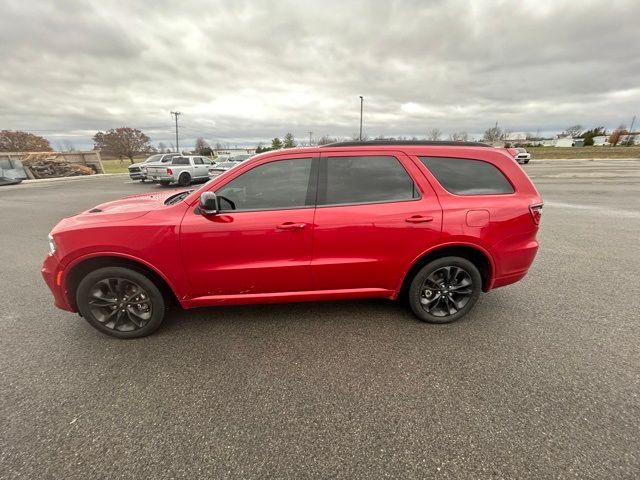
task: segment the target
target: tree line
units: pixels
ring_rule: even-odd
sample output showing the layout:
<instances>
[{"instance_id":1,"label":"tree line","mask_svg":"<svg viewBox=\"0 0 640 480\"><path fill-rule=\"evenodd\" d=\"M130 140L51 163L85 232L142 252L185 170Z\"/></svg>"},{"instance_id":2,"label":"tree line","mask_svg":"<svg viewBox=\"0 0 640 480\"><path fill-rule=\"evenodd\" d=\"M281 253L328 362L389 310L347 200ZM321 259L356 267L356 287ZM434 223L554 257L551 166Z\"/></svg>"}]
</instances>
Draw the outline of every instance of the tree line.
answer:
<instances>
[{"instance_id":1,"label":"tree line","mask_svg":"<svg viewBox=\"0 0 640 480\"><path fill-rule=\"evenodd\" d=\"M121 127L98 132L93 137L94 149L101 150L104 154L114 156L120 159L127 158L133 163L136 156L159 152L175 151L172 144L169 149L164 143L160 142L157 148L152 146L150 138L139 129L128 127ZM41 152L53 150L48 139L33 133L22 131L0 130L0 151L11 152ZM624 124L608 133L605 128L601 126L588 129L578 124L566 128L558 137L583 138L585 146L593 145L595 137L608 135L608 141L613 146L632 144L631 132ZM287 132L283 138L276 137L266 144L260 143L256 149L256 153L296 147L298 143L291 132ZM511 132L496 125L486 129L481 140L489 143L505 142ZM424 138L399 136L395 137L379 136L373 140L430 140L435 141L443 139L444 133L437 128L432 128ZM212 147L200 136L196 141L193 152L199 155L211 156L218 150L224 150L223 144L217 143ZM325 135L315 140L310 139L310 144L323 145L340 141L337 137ZM469 134L464 131L457 131L450 134L448 138L453 141L469 141ZM516 142L526 144L541 140L538 134L534 135L527 133L526 140ZM66 146L69 151L73 150L72 144L67 141ZM358 140L360 135L354 134L350 140ZM366 135L361 140L372 139Z\"/></svg>"}]
</instances>

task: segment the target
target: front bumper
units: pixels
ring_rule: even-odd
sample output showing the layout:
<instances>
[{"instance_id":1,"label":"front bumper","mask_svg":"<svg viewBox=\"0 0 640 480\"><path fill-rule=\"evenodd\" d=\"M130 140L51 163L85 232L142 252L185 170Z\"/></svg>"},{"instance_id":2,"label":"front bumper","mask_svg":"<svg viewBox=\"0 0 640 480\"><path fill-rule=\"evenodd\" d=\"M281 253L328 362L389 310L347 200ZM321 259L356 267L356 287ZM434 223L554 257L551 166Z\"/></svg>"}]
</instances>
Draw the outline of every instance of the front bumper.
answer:
<instances>
[{"instance_id":1,"label":"front bumper","mask_svg":"<svg viewBox=\"0 0 640 480\"><path fill-rule=\"evenodd\" d=\"M146 179L146 174L145 174L141 172L129 172L129 175L132 180L141 180Z\"/></svg>"},{"instance_id":2,"label":"front bumper","mask_svg":"<svg viewBox=\"0 0 640 480\"><path fill-rule=\"evenodd\" d=\"M41 273L46 283L53 295L55 306L61 309L72 312L76 311L71 305L68 298L68 293L64 286L64 271L61 265L55 255L47 255L41 269Z\"/></svg>"}]
</instances>

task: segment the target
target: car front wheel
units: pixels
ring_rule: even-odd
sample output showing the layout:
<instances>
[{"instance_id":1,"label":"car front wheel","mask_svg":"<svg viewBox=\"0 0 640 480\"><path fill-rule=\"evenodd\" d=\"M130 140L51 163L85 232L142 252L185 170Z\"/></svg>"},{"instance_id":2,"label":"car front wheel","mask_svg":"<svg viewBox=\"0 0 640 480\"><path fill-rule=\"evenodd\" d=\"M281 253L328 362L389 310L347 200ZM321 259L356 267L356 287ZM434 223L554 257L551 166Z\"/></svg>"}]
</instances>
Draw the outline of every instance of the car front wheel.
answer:
<instances>
[{"instance_id":1,"label":"car front wheel","mask_svg":"<svg viewBox=\"0 0 640 480\"><path fill-rule=\"evenodd\" d=\"M412 311L421 320L431 323L447 323L457 320L467 314L475 304L481 292L482 280L478 268L469 260L459 257L444 257L430 262L419 270L413 279L409 291L409 300Z\"/></svg>"},{"instance_id":2,"label":"car front wheel","mask_svg":"<svg viewBox=\"0 0 640 480\"><path fill-rule=\"evenodd\" d=\"M81 280L76 293L76 300L78 308L83 317L95 328L103 333L120 338L136 338L148 335L155 331L162 323L165 313L165 299L155 283L142 273L131 269L120 267L104 267L89 273Z\"/></svg>"}]
</instances>

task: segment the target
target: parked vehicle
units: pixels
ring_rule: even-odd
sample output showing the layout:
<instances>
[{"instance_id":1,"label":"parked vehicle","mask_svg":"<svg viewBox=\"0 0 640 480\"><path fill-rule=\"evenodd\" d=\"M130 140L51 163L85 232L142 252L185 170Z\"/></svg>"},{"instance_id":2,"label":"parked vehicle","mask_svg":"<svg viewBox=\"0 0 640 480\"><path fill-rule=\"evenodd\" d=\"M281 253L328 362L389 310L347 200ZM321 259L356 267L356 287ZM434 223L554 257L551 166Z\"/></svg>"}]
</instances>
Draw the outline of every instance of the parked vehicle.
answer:
<instances>
[{"instance_id":1,"label":"parked vehicle","mask_svg":"<svg viewBox=\"0 0 640 480\"><path fill-rule=\"evenodd\" d=\"M207 157L199 156L176 156L169 162L162 164L153 163L146 166L146 173L148 177L164 186L167 186L175 182L182 186L190 185L194 181L209 180L208 170L212 163Z\"/></svg>"},{"instance_id":2,"label":"parked vehicle","mask_svg":"<svg viewBox=\"0 0 640 480\"><path fill-rule=\"evenodd\" d=\"M254 155L248 154L237 154L229 157L227 161L234 162L242 162L252 157Z\"/></svg>"},{"instance_id":3,"label":"parked vehicle","mask_svg":"<svg viewBox=\"0 0 640 480\"><path fill-rule=\"evenodd\" d=\"M419 320L441 324L459 319L470 311L481 293L516 282L525 276L539 248L536 238L542 211L542 199L527 175L504 150L473 143L439 142L373 142L338 143L314 148L278 150L258 155L195 190L135 196L108 202L57 223L49 235L50 251L41 270L59 308L80 314L99 331L124 339L148 335L162 324L167 303L174 300L185 309L203 306L369 298L406 299Z\"/></svg>"},{"instance_id":4,"label":"parked vehicle","mask_svg":"<svg viewBox=\"0 0 640 480\"><path fill-rule=\"evenodd\" d=\"M164 163L168 162L173 158L181 155L178 153L166 153L164 154L157 154L150 156L142 162L132 164L128 167L129 175L132 180L139 180L144 183L147 179L146 174L144 167L151 163Z\"/></svg>"},{"instance_id":5,"label":"parked vehicle","mask_svg":"<svg viewBox=\"0 0 640 480\"><path fill-rule=\"evenodd\" d=\"M511 148L507 149L519 164L528 164L531 158L530 152L529 154L526 149L518 147L519 148Z\"/></svg>"},{"instance_id":6,"label":"parked vehicle","mask_svg":"<svg viewBox=\"0 0 640 480\"><path fill-rule=\"evenodd\" d=\"M209 167L208 174L209 178L214 178L231 169L232 168L241 164L241 162L236 162L229 161L223 162L216 163Z\"/></svg>"}]
</instances>

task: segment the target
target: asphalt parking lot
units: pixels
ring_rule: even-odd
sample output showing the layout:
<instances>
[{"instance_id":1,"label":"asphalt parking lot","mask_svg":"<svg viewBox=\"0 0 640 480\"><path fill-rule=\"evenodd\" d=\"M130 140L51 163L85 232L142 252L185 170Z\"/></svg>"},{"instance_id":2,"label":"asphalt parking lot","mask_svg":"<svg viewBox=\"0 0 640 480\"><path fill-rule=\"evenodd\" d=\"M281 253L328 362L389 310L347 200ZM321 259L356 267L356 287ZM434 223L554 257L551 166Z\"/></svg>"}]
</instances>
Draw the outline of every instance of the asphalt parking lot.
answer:
<instances>
[{"instance_id":1,"label":"asphalt parking lot","mask_svg":"<svg viewBox=\"0 0 640 480\"><path fill-rule=\"evenodd\" d=\"M128 182L121 176L0 188L0 289L2 293L0 349L1 478L432 478L639 478L640 472L640 161L555 161L525 165L545 199L539 256L526 280L482 296L474 311L461 322L441 326L419 323L403 305L382 300L215 308L178 312L152 337L123 342L100 334L78 317L56 309L38 270L47 251L46 234L60 218L113 198L161 187Z\"/></svg>"}]
</instances>

